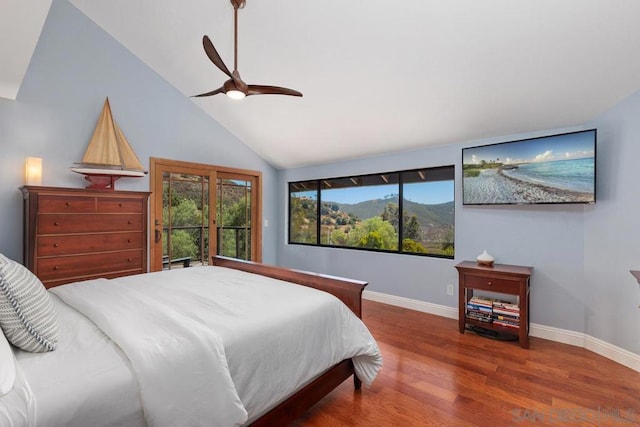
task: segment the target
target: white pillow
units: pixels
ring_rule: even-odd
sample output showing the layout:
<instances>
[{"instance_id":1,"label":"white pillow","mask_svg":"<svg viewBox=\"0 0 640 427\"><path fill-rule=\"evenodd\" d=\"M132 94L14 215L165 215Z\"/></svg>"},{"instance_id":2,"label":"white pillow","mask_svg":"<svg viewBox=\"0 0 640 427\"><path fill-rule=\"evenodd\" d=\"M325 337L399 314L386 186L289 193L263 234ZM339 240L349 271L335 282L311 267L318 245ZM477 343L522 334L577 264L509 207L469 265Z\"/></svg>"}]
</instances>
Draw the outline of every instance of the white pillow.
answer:
<instances>
[{"instance_id":1,"label":"white pillow","mask_svg":"<svg viewBox=\"0 0 640 427\"><path fill-rule=\"evenodd\" d=\"M58 320L54 305L49 294L38 278L25 267L18 263L5 257L0 254L0 325L8 341L17 347L30 352L42 352L55 350L58 336Z\"/></svg>"},{"instance_id":2,"label":"white pillow","mask_svg":"<svg viewBox=\"0 0 640 427\"><path fill-rule=\"evenodd\" d=\"M0 396L4 396L12 390L15 381L16 375L15 359L14 358L13 351L1 330L0 331Z\"/></svg>"}]
</instances>

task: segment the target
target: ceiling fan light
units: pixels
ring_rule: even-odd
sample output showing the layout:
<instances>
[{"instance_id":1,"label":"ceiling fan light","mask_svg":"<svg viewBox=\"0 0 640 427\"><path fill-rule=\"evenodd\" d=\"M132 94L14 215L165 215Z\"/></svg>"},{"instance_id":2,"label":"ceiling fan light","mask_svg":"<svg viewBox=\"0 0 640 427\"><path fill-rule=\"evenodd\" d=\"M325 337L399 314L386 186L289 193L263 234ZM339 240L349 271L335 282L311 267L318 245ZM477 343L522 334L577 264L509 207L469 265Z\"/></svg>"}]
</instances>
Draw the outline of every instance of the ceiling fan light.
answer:
<instances>
[{"instance_id":1,"label":"ceiling fan light","mask_svg":"<svg viewBox=\"0 0 640 427\"><path fill-rule=\"evenodd\" d=\"M239 90L234 89L226 92L226 95L230 98L235 100L239 100L244 98L246 95L245 93Z\"/></svg>"}]
</instances>

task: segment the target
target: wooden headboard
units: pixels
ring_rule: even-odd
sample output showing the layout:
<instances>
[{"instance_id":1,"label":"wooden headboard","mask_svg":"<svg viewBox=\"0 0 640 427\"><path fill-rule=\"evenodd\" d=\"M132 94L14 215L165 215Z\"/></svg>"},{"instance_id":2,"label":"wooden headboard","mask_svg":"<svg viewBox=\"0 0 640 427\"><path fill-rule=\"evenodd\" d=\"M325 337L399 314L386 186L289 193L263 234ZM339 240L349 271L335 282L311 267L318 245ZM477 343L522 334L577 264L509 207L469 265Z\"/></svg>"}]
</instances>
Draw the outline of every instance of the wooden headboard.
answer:
<instances>
[{"instance_id":1,"label":"wooden headboard","mask_svg":"<svg viewBox=\"0 0 640 427\"><path fill-rule=\"evenodd\" d=\"M326 275L304 271L294 270L276 266L240 260L215 255L212 259L212 264L218 266L236 269L269 277L294 283L325 291L335 296L351 309L360 319L362 315L362 310L361 299L363 290L368 284L367 282Z\"/></svg>"}]
</instances>

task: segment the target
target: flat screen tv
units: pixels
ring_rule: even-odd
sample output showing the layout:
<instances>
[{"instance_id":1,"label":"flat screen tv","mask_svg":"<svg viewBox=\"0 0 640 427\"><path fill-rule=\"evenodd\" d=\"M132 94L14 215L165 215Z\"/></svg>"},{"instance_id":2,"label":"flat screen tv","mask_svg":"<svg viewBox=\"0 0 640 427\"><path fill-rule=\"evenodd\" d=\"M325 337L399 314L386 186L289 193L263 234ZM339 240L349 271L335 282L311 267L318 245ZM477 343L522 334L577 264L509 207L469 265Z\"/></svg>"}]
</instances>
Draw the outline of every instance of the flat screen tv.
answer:
<instances>
[{"instance_id":1,"label":"flat screen tv","mask_svg":"<svg viewBox=\"0 0 640 427\"><path fill-rule=\"evenodd\" d=\"M596 129L581 131L462 149L463 177L463 205L522 204L565 204L572 203L591 204L596 202L595 182L596 176Z\"/></svg>"}]
</instances>

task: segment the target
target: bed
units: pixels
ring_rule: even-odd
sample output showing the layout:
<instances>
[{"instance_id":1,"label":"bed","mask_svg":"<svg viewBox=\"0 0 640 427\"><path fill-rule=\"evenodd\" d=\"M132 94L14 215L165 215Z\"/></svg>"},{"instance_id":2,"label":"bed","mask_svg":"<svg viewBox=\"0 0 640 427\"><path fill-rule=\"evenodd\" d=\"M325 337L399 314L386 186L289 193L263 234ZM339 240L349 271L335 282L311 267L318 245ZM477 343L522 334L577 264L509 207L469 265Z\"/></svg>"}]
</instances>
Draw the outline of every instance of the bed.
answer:
<instances>
[{"instance_id":1,"label":"bed","mask_svg":"<svg viewBox=\"0 0 640 427\"><path fill-rule=\"evenodd\" d=\"M188 268L109 279L96 279L51 288L49 293L59 319L59 340L55 351L43 353L28 352L14 348L17 370L16 384L11 392L0 399L0 425L12 416L14 424L81 426L248 425L287 425L343 381L353 375L356 388L373 381L383 362L375 341L361 321L361 294L367 283L214 256L213 266Z\"/></svg>"}]
</instances>

